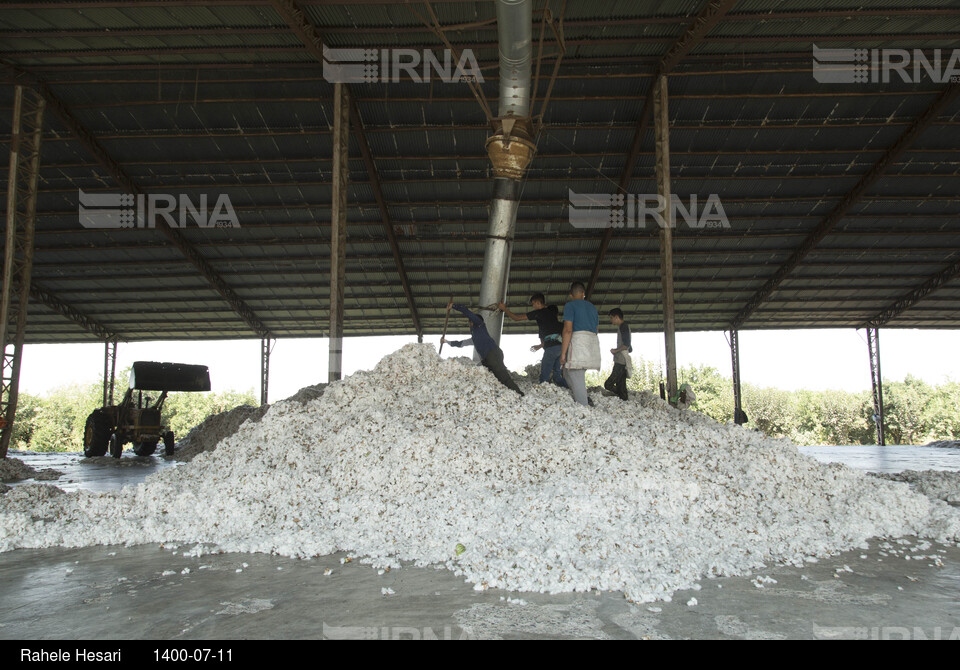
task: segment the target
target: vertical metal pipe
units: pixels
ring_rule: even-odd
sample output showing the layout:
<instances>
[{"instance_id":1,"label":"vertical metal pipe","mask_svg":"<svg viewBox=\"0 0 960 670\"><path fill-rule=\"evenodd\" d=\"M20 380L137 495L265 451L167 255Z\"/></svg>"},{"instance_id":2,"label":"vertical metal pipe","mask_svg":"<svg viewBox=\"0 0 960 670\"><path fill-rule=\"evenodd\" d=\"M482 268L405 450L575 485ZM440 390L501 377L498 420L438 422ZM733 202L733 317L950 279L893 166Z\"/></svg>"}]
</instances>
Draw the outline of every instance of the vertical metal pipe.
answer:
<instances>
[{"instance_id":1,"label":"vertical metal pipe","mask_svg":"<svg viewBox=\"0 0 960 670\"><path fill-rule=\"evenodd\" d=\"M480 305L485 306L505 301L509 276L509 268L517 213L519 205L520 182L509 179L495 179L494 198L491 204L480 294ZM499 342L503 321L503 313L498 311L481 313L492 337Z\"/></svg>"},{"instance_id":2,"label":"vertical metal pipe","mask_svg":"<svg viewBox=\"0 0 960 670\"><path fill-rule=\"evenodd\" d=\"M487 238L480 292L480 304L485 306L505 300L509 277L509 269L523 174L535 148L527 134L530 111L532 55L532 0L497 0L497 13L500 66L499 103L496 135L488 141L488 150L494 163L495 179L489 215ZM482 313L490 335L499 343L503 322L503 313L496 311Z\"/></svg>"},{"instance_id":3,"label":"vertical metal pipe","mask_svg":"<svg viewBox=\"0 0 960 670\"><path fill-rule=\"evenodd\" d=\"M500 118L512 115L519 118L529 117L530 112L532 71L532 0L498 0L496 8L498 29L499 63L499 99L498 108Z\"/></svg>"},{"instance_id":4,"label":"vertical metal pipe","mask_svg":"<svg viewBox=\"0 0 960 670\"><path fill-rule=\"evenodd\" d=\"M654 110L656 158L656 173L658 193L660 200L662 221L660 235L661 272L667 380L667 399L675 397L678 388L675 331L672 234L673 220L671 201L668 96L667 75L662 75L654 84Z\"/></svg>"},{"instance_id":5,"label":"vertical metal pipe","mask_svg":"<svg viewBox=\"0 0 960 670\"><path fill-rule=\"evenodd\" d=\"M867 328L868 350L870 359L874 412L874 420L876 428L877 442L878 446L885 446L884 414L882 381L880 360L879 329L875 328Z\"/></svg>"},{"instance_id":6,"label":"vertical metal pipe","mask_svg":"<svg viewBox=\"0 0 960 670\"><path fill-rule=\"evenodd\" d=\"M328 382L342 379L342 363L346 245L349 120L349 92L343 83L336 83L334 93L333 162L332 197L330 307L329 351Z\"/></svg>"}]
</instances>

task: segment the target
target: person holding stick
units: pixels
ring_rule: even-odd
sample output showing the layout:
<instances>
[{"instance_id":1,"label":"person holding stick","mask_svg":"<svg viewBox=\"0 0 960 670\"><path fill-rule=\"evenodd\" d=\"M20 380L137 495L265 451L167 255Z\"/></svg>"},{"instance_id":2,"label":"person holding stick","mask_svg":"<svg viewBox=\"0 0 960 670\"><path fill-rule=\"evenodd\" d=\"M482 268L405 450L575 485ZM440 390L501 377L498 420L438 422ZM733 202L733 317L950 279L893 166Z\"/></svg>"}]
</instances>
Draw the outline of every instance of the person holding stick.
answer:
<instances>
[{"instance_id":1,"label":"person holding stick","mask_svg":"<svg viewBox=\"0 0 960 670\"><path fill-rule=\"evenodd\" d=\"M441 339L441 345L447 343L455 347L474 346L483 366L492 372L497 379L505 386L524 397L524 394L513 380L505 366L503 352L490 335L482 318L463 306L450 302L447 307L448 312L452 308L462 313L470 322L471 338L461 341L447 341L444 335Z\"/></svg>"}]
</instances>

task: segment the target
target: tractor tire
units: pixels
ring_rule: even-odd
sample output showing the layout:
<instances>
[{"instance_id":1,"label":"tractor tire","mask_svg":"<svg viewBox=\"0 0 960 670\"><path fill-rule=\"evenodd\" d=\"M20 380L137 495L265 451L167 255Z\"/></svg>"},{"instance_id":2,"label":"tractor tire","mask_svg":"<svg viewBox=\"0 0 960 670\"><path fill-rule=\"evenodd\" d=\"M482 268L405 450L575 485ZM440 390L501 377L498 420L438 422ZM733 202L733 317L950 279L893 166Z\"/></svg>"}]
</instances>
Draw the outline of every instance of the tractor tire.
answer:
<instances>
[{"instance_id":1,"label":"tractor tire","mask_svg":"<svg viewBox=\"0 0 960 670\"><path fill-rule=\"evenodd\" d=\"M85 427L83 449L84 455L86 458L104 456L107 452L110 436L111 429L109 417L101 409L96 409L88 417Z\"/></svg>"},{"instance_id":2,"label":"tractor tire","mask_svg":"<svg viewBox=\"0 0 960 670\"><path fill-rule=\"evenodd\" d=\"M137 456L146 457L151 456L154 454L158 444L158 440L153 439L133 443L133 451Z\"/></svg>"},{"instance_id":3,"label":"tractor tire","mask_svg":"<svg viewBox=\"0 0 960 670\"><path fill-rule=\"evenodd\" d=\"M110 436L109 441L109 451L111 456L117 459L121 457L123 449L123 445L115 433Z\"/></svg>"},{"instance_id":4,"label":"tractor tire","mask_svg":"<svg viewBox=\"0 0 960 670\"><path fill-rule=\"evenodd\" d=\"M175 448L175 443L174 434L172 431L168 431L163 434L163 438L165 451L165 456L173 456Z\"/></svg>"}]
</instances>

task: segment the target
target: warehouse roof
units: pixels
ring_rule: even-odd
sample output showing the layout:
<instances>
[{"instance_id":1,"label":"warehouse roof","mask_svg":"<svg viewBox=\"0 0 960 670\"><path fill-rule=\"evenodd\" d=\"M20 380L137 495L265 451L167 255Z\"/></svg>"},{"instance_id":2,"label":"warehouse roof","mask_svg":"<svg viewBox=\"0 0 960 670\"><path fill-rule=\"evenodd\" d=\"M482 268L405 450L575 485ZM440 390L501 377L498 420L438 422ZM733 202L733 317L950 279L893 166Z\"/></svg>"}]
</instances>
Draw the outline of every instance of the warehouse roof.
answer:
<instances>
[{"instance_id":1,"label":"warehouse roof","mask_svg":"<svg viewBox=\"0 0 960 670\"><path fill-rule=\"evenodd\" d=\"M702 227L681 220L673 232L677 330L885 326L960 328L960 82L934 79L960 51L960 2L916 3L888 0L831 3L829 11L808 0L615 2L536 0L536 53L542 18L562 20L563 54L555 80L550 77L561 49L555 33L546 29L536 100L550 96L523 189L511 266L509 304L520 305L535 290L562 304L571 281L592 281L591 299L604 311L619 305L636 331L662 329L658 226L628 210L619 229L573 226L570 199L583 194L637 196L656 193L653 127L642 120L655 75L680 44L685 50L668 72L672 190L686 207L694 195L701 210L713 195L723 214ZM328 332L333 94L317 55L291 26L289 1L138 2L101 0L84 2L9 2L0 6L0 142L10 147L14 82L39 87L50 97L42 143L36 243L27 342L92 342L109 333L124 340L245 338L262 336L184 249L154 227L84 227L79 216L80 198L123 193L132 185L145 198L168 194L197 206L226 198L238 225L203 228L188 221L178 232L273 337L318 336ZM493 177L483 144L491 131L482 108L466 83L380 79L350 85L358 117L351 132L345 334L440 333L447 299L477 300ZM494 2L301 2L304 19L330 48L443 50L446 44L429 24L431 10L453 48L473 54L482 69L482 92L496 110L497 40ZM877 82L830 83L814 71L814 48L857 49L882 60L895 52L932 66ZM711 19L700 36L697 16Z\"/></svg>"}]
</instances>

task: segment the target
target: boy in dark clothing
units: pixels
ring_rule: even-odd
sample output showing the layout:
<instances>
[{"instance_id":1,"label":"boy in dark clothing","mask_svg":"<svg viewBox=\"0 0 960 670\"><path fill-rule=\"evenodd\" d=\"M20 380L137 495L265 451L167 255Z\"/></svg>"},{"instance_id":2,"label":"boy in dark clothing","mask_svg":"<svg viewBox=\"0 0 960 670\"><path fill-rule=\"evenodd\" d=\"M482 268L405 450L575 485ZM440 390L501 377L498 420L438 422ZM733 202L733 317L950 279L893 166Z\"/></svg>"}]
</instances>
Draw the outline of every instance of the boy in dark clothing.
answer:
<instances>
[{"instance_id":1,"label":"boy in dark clothing","mask_svg":"<svg viewBox=\"0 0 960 670\"><path fill-rule=\"evenodd\" d=\"M471 338L463 341L449 341L442 337L441 341L456 347L460 347L473 345L484 366L488 368L503 385L523 396L522 392L513 380L504 364L504 356L502 351L490 335L482 318L463 306L451 303L447 305L448 310L452 308L460 312L469 319L471 326Z\"/></svg>"},{"instance_id":2,"label":"boy in dark clothing","mask_svg":"<svg viewBox=\"0 0 960 670\"><path fill-rule=\"evenodd\" d=\"M614 393L624 401L628 400L626 381L632 374L632 362L629 355L632 351L630 330L628 324L624 320L623 312L618 308L614 308L608 313L612 324L618 328L617 347L610 350L614 357L614 367L610 376L606 381L603 387Z\"/></svg>"},{"instance_id":3,"label":"boy in dark clothing","mask_svg":"<svg viewBox=\"0 0 960 670\"><path fill-rule=\"evenodd\" d=\"M514 321L528 320L537 322L539 336L541 344L532 348L532 350L543 349L540 375L538 384L550 381L552 375L554 383L566 389L567 385L563 377L560 363L562 324L559 319L559 311L555 305L546 306L545 296L541 293L534 293L529 302L532 311L518 315L509 310L505 304L501 302L497 307Z\"/></svg>"}]
</instances>

